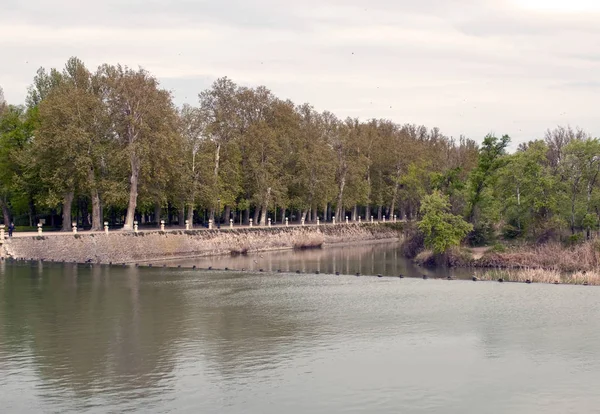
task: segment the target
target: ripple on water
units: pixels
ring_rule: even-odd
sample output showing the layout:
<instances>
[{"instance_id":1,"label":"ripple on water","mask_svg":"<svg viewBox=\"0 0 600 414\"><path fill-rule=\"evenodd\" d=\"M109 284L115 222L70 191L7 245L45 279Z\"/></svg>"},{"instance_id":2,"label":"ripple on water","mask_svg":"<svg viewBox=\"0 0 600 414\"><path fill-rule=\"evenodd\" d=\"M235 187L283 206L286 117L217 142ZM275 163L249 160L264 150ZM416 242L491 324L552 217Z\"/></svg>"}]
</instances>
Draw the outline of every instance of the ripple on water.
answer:
<instances>
[{"instance_id":1,"label":"ripple on water","mask_svg":"<svg viewBox=\"0 0 600 414\"><path fill-rule=\"evenodd\" d=\"M102 412L305 413L368 412L387 413L542 412L546 413L589 412L599 406L600 332L600 307L595 290L566 286L525 285L436 280L341 276L309 273L315 269L352 274L411 274L410 264L399 260L393 249L378 249L340 250L295 256L264 255L263 274L154 268L79 268L51 266L32 276L30 267L4 266L0 294L0 401L7 412ZM210 263L215 267L242 267L237 263ZM276 268L286 269L282 274L269 271ZM194 262L199 267L208 267L206 263Z\"/></svg>"}]
</instances>

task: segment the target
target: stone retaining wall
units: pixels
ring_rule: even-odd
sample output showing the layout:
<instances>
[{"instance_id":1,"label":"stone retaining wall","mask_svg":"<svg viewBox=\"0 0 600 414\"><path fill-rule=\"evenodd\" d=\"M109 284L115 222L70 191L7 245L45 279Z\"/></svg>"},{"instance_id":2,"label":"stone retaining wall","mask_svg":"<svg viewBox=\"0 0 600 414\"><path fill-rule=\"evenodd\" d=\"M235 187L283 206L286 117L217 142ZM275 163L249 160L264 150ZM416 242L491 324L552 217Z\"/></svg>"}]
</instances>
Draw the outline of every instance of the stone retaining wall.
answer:
<instances>
[{"instance_id":1,"label":"stone retaining wall","mask_svg":"<svg viewBox=\"0 0 600 414\"><path fill-rule=\"evenodd\" d=\"M187 231L177 230L163 232L159 231L147 231L138 233L118 231L113 231L108 234L96 233L87 233L17 237L6 241L3 248L6 255L16 258L102 263L126 263L140 261L162 260L172 258L232 254L278 249L316 247L321 245L390 239L401 237L401 224L343 224L323 226L256 228Z\"/></svg>"}]
</instances>

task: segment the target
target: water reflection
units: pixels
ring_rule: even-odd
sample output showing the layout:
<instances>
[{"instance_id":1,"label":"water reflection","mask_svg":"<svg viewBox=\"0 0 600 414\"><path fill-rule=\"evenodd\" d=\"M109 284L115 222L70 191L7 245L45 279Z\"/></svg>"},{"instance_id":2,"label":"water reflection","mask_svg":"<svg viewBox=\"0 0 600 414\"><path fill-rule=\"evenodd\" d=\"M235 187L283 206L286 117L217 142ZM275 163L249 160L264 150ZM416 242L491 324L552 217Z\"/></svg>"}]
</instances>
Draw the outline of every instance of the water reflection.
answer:
<instances>
[{"instance_id":1,"label":"water reflection","mask_svg":"<svg viewBox=\"0 0 600 414\"><path fill-rule=\"evenodd\" d=\"M267 272L275 271L312 273L316 272L332 274L338 272L343 275L353 275L357 273L364 275L376 275L397 276L401 274L407 277L420 277L424 274L433 277L440 277L444 278L451 275L455 277L465 278L470 277L472 272L465 269L449 269L445 268L425 269L415 265L404 257L397 242L386 242L370 244L357 244L342 246L333 246L320 249L296 250L285 250L255 253L247 255L204 257L155 262L155 265L161 265L206 268L211 267L215 269L245 269L251 271L258 271L262 269Z\"/></svg>"},{"instance_id":2,"label":"water reflection","mask_svg":"<svg viewBox=\"0 0 600 414\"><path fill-rule=\"evenodd\" d=\"M92 266L25 263L0 265L0 401L6 412L152 412L277 413L285 410L292 413L379 412L488 412L588 412L599 404L597 371L600 367L600 309L596 288L578 286L526 285L457 281L362 277L285 273L204 272L187 269ZM378 245L324 251L265 253L257 265L267 269L291 269L371 273L421 272L394 254L392 246ZM213 267L240 267L257 259L250 257L212 259Z\"/></svg>"}]
</instances>

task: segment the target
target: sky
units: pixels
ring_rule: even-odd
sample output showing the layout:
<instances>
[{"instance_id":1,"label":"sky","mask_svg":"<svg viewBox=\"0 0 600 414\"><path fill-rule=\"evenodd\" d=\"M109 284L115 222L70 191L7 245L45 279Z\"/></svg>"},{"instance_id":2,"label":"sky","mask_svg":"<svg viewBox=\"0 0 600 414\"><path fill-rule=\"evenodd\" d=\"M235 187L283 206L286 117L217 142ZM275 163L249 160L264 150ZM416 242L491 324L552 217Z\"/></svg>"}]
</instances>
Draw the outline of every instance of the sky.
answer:
<instances>
[{"instance_id":1,"label":"sky","mask_svg":"<svg viewBox=\"0 0 600 414\"><path fill-rule=\"evenodd\" d=\"M514 144L543 137L545 131L558 125L580 127L600 138L600 117L597 110L600 82L600 0L299 0L287 2L280 0L93 0L0 0L0 84L9 103L22 104L38 67L63 67L68 57L79 56L91 70L105 62L145 68L159 79L163 87L173 92L175 104L197 104L197 94L223 75L244 86L265 85L281 98L311 104L319 111L328 110L341 117L386 118L399 123L414 123L439 128L448 136L464 135L480 142L487 133L510 134Z\"/></svg>"}]
</instances>

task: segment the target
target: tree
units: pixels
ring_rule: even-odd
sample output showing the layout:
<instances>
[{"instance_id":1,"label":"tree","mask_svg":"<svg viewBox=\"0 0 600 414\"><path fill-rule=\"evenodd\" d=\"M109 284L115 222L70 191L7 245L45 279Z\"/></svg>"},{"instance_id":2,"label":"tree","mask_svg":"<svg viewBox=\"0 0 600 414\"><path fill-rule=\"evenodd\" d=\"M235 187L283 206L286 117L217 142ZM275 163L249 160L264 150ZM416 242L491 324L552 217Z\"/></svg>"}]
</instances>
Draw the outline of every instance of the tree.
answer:
<instances>
[{"instance_id":1,"label":"tree","mask_svg":"<svg viewBox=\"0 0 600 414\"><path fill-rule=\"evenodd\" d=\"M9 224L12 220L12 208L21 201L20 204L30 205L33 198L32 184L36 181L31 179L31 163L29 163L30 149L36 123L36 115L37 111L28 109L22 106L7 105L5 109L0 115L0 205L3 215L5 225Z\"/></svg>"},{"instance_id":2,"label":"tree","mask_svg":"<svg viewBox=\"0 0 600 414\"><path fill-rule=\"evenodd\" d=\"M579 202L585 207L581 215L582 219L590 213L592 198L592 194L599 176L600 170L600 140L596 139L580 139L574 138L564 147L563 158L561 164L563 176L568 184L570 199L570 215L571 231L574 235L576 224L576 210L580 195L584 195L584 199ZM590 238L590 226L587 224L587 237Z\"/></svg>"},{"instance_id":3,"label":"tree","mask_svg":"<svg viewBox=\"0 0 600 414\"><path fill-rule=\"evenodd\" d=\"M112 124L112 133L120 150L126 154L129 162L129 195L124 230L132 230L138 199L140 180L140 174L145 166L151 161L160 163L164 161L163 168L168 168L168 163L172 158L169 153L169 145L177 131L177 121L175 109L172 103L170 93L160 88L157 80L146 71L142 69L134 70L119 65L115 66L104 65L99 72L99 80L102 84L103 100L107 108Z\"/></svg>"},{"instance_id":4,"label":"tree","mask_svg":"<svg viewBox=\"0 0 600 414\"><path fill-rule=\"evenodd\" d=\"M0 115L1 117L7 107L7 104L5 99L4 92L1 86L0 87Z\"/></svg>"},{"instance_id":5,"label":"tree","mask_svg":"<svg viewBox=\"0 0 600 414\"><path fill-rule=\"evenodd\" d=\"M107 160L111 155L108 147L109 133L109 123L105 108L100 98L100 91L95 78L78 58L71 58L67 62L63 71L51 89L44 94L44 98L39 103L39 125L34 144L34 152L38 166L41 180L46 184L48 191L44 201L52 208L62 200L63 210L63 232L71 229L71 207L75 194L88 194L92 202L91 230L101 230L103 225L100 174Z\"/></svg>"},{"instance_id":6,"label":"tree","mask_svg":"<svg viewBox=\"0 0 600 414\"><path fill-rule=\"evenodd\" d=\"M443 254L451 247L459 245L464 238L473 228L471 224L466 222L462 217L451 214L448 198L436 190L431 194L424 197L422 202L420 211L422 218L418 223L418 228L425 236L425 243L426 247L431 248L437 254Z\"/></svg>"},{"instance_id":7,"label":"tree","mask_svg":"<svg viewBox=\"0 0 600 414\"><path fill-rule=\"evenodd\" d=\"M485 191L493 181L497 169L501 167L502 163L502 158L506 153L506 148L510 140L510 136L506 135L499 139L493 135L489 135L484 138L482 146L479 152L479 158L477 167L472 170L470 178L470 190L468 210L466 215L468 222L475 224L477 212L483 201Z\"/></svg>"},{"instance_id":8,"label":"tree","mask_svg":"<svg viewBox=\"0 0 600 414\"><path fill-rule=\"evenodd\" d=\"M561 192L556 179L551 173L551 166L547 158L548 146L544 141L538 140L529 143L520 150L507 157L505 165L497 171L498 179L495 194L496 199L501 200L503 217L508 224L516 228L516 234L524 234L529 231L535 238L537 228L541 227L558 212L559 199Z\"/></svg>"},{"instance_id":9,"label":"tree","mask_svg":"<svg viewBox=\"0 0 600 414\"><path fill-rule=\"evenodd\" d=\"M202 190L201 186L202 168L210 163L210 159L206 159L206 152L201 152L202 146L206 141L205 133L205 122L199 109L186 104L184 104L179 113L179 118L180 132L184 141L184 173L182 178L185 183L186 189L187 219L191 228L193 224L194 210L198 195Z\"/></svg>"},{"instance_id":10,"label":"tree","mask_svg":"<svg viewBox=\"0 0 600 414\"><path fill-rule=\"evenodd\" d=\"M237 139L254 122L261 118L269 99L271 99L270 92L264 87L256 93L249 89L241 89L227 77L215 80L211 88L199 94L199 114L204 124L205 149L213 154L212 165L212 174L205 183L208 207L210 211L210 219L214 219L216 208L219 200L223 201L223 205L232 205L239 190L239 181L235 179L235 169L240 165L236 163ZM229 175L229 179L225 179L224 175Z\"/></svg>"}]
</instances>

